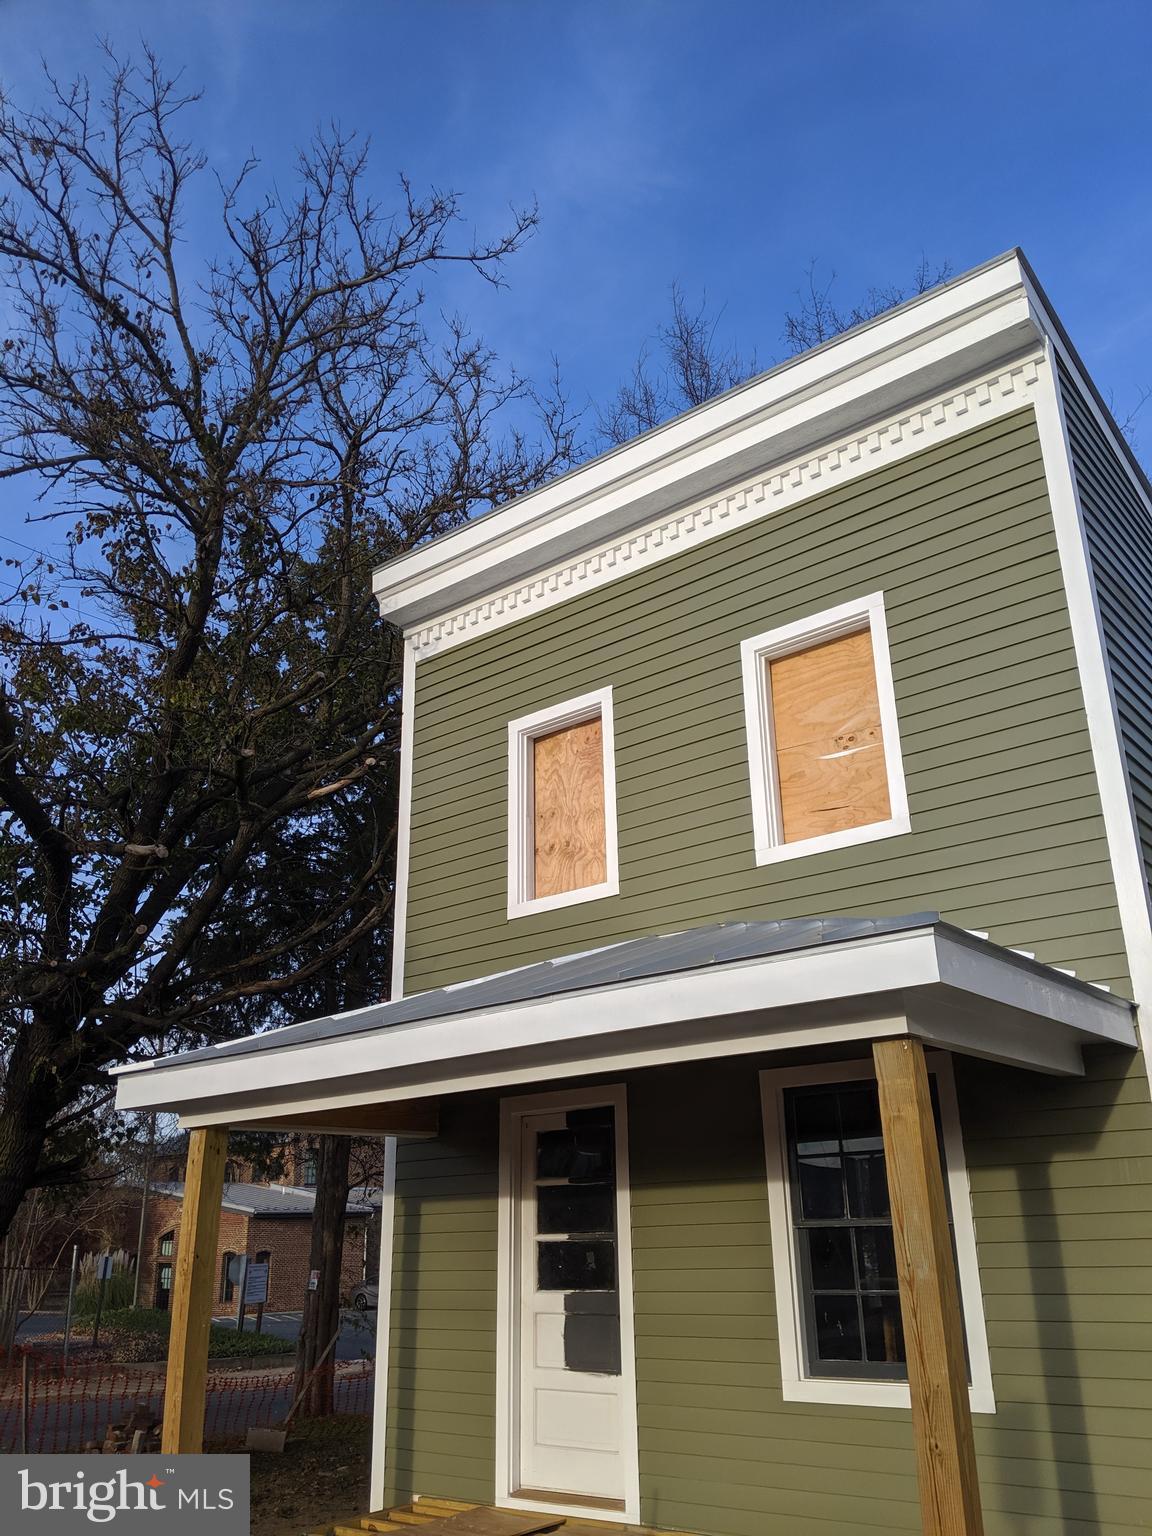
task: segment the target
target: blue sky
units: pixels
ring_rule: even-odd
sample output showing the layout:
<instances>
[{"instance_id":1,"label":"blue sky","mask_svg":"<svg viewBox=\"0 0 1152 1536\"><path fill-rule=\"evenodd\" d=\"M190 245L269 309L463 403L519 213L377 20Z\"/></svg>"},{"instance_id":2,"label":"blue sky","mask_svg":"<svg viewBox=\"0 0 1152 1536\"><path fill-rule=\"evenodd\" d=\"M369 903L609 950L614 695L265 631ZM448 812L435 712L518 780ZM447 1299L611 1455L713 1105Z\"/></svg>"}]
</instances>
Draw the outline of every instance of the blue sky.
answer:
<instances>
[{"instance_id":1,"label":"blue sky","mask_svg":"<svg viewBox=\"0 0 1152 1536\"><path fill-rule=\"evenodd\" d=\"M509 269L509 289L495 294L474 283L454 296L492 345L531 375L555 352L576 403L606 399L665 314L671 281L723 308L720 332L766 366L782 355L781 322L812 257L837 278L835 293L848 305L871 285L906 280L922 254L962 271L1017 243L1024 247L1098 382L1123 416L1152 378L1152 90L1152 3L1115 0L931 4L870 0L264 0L0 0L0 81L21 101L36 97L41 54L58 74L97 68L97 34L128 50L144 37L206 92L197 131L211 158L226 171L254 148L273 170L287 171L293 146L327 118L371 133L383 191L400 168L416 181L456 189L481 230L499 226L509 204L539 199L542 230ZM1140 447L1152 446L1152 402L1139 420Z\"/></svg>"}]
</instances>

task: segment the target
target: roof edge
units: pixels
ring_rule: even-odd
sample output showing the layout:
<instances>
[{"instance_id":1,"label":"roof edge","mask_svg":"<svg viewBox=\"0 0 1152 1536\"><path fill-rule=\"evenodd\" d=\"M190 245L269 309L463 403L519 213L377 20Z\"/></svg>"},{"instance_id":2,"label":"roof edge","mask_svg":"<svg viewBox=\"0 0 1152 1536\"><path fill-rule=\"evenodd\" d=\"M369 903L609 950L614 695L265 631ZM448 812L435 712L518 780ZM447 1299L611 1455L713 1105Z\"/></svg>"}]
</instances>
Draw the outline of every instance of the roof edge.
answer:
<instances>
[{"instance_id":1,"label":"roof edge","mask_svg":"<svg viewBox=\"0 0 1152 1536\"><path fill-rule=\"evenodd\" d=\"M404 627L431 618L513 576L525 575L696 495L708 494L747 470L750 452L763 467L907 404L928 390L947 385L1041 340L1026 301L1022 253L1015 248L781 364L425 544L375 569L372 583L383 615ZM967 351L960 343L968 322L982 322ZM932 349L936 354L930 382L921 385ZM833 416L831 397L839 388L844 397Z\"/></svg>"}]
</instances>

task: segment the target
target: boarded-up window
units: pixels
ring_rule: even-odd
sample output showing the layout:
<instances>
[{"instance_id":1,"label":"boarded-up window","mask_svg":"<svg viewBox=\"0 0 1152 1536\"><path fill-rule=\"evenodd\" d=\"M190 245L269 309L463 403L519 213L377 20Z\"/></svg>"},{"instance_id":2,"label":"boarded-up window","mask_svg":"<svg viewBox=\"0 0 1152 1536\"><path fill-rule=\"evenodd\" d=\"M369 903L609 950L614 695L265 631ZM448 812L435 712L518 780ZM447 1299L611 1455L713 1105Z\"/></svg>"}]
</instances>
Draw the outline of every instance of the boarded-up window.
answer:
<instances>
[{"instance_id":1,"label":"boarded-up window","mask_svg":"<svg viewBox=\"0 0 1152 1536\"><path fill-rule=\"evenodd\" d=\"M767 662L770 689L772 730L783 842L789 843L886 821L891 813L885 752L870 631L865 629Z\"/></svg>"},{"instance_id":2,"label":"boarded-up window","mask_svg":"<svg viewBox=\"0 0 1152 1536\"><path fill-rule=\"evenodd\" d=\"M602 719L598 716L532 739L532 773L534 897L539 898L600 885L607 877Z\"/></svg>"}]
</instances>

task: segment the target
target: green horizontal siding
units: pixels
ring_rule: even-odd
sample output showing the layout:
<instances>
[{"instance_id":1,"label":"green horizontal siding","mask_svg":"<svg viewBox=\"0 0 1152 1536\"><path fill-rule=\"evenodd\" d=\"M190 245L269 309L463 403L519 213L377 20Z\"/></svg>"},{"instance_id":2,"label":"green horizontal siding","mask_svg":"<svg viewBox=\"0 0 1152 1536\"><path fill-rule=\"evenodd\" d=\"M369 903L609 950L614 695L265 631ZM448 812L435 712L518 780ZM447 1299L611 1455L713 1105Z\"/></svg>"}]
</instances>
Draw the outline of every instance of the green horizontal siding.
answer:
<instances>
[{"instance_id":1,"label":"green horizontal siding","mask_svg":"<svg viewBox=\"0 0 1152 1536\"><path fill-rule=\"evenodd\" d=\"M1146 873L1152 875L1152 515L1067 369L1060 365L1059 379L1071 452L1092 567L1113 690Z\"/></svg>"},{"instance_id":2,"label":"green horizontal siding","mask_svg":"<svg viewBox=\"0 0 1152 1536\"><path fill-rule=\"evenodd\" d=\"M785 1402L782 1395L757 1069L775 1061L736 1059L627 1074L642 1519L653 1525L723 1536L841 1536L920 1529L909 1413ZM998 1410L975 1421L988 1536L1130 1536L1147 1529L1152 1499L1152 1297L1148 1283L1152 1198L1152 1111L1142 1062L1125 1051L1097 1050L1083 1080L1055 1079L958 1058L956 1073ZM481 1500L493 1496L495 1444L497 1097L488 1093L445 1101L440 1141L400 1147L390 1381L389 1500L422 1493ZM1077 1156L1058 1156L1066 1123L1076 1124ZM1006 1141L1005 1125L1030 1133Z\"/></svg>"},{"instance_id":3,"label":"green horizontal siding","mask_svg":"<svg viewBox=\"0 0 1152 1536\"><path fill-rule=\"evenodd\" d=\"M495 1099L476 1098L453 1101L443 1106L438 1139L428 1142L399 1142L398 1153L388 1377L387 1505L408 1502L416 1492L485 1503L494 1498L496 1329L498 1116Z\"/></svg>"},{"instance_id":4,"label":"green horizontal siding","mask_svg":"<svg viewBox=\"0 0 1152 1536\"><path fill-rule=\"evenodd\" d=\"M896 913L937 907L951 920L1125 990L1126 968L1034 419L1026 410L419 663L415 698L414 767L405 985L415 991L613 940L731 918ZM880 588L885 592L912 833L762 868L755 865L739 657L741 639ZM509 921L506 917L507 720L607 684L614 686L621 895Z\"/></svg>"}]
</instances>

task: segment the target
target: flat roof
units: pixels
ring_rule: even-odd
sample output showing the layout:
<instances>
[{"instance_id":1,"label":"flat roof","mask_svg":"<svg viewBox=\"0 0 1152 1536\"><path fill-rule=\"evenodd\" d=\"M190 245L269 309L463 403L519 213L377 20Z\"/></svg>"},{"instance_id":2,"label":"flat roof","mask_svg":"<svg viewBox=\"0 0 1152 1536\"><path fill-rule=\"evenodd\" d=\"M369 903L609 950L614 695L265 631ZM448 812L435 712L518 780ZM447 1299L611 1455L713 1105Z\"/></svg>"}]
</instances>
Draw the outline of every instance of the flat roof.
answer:
<instances>
[{"instance_id":1,"label":"flat roof","mask_svg":"<svg viewBox=\"0 0 1152 1536\"><path fill-rule=\"evenodd\" d=\"M221 1203L223 1209L253 1216L311 1217L315 1209L316 1197L314 1191L293 1186L265 1185L242 1182L226 1182ZM180 1199L184 1196L184 1182L154 1183L150 1184L154 1192ZM350 1197L346 1205L346 1214L370 1214L372 1206Z\"/></svg>"}]
</instances>

